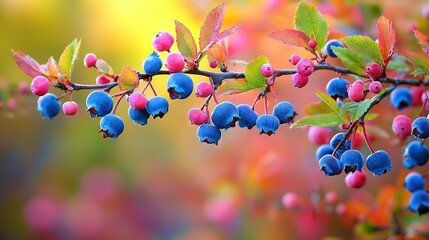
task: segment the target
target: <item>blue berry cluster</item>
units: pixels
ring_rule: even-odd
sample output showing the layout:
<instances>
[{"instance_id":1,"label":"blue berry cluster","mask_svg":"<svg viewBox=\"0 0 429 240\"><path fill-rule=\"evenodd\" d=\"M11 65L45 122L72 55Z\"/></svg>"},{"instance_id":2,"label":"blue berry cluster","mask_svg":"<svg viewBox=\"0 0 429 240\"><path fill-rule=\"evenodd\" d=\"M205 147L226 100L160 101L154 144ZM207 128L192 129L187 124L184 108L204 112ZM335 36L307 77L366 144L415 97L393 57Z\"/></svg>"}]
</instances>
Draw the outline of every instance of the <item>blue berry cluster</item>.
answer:
<instances>
[{"instance_id":1,"label":"blue berry cluster","mask_svg":"<svg viewBox=\"0 0 429 240\"><path fill-rule=\"evenodd\" d=\"M410 198L409 200L408 209L411 211L416 212L419 214L424 214L428 212L429 212L429 192L428 192L424 190L426 182L424 178L420 173L414 172L410 172L406 177L404 183L405 188L410 192L412 193Z\"/></svg>"}]
</instances>

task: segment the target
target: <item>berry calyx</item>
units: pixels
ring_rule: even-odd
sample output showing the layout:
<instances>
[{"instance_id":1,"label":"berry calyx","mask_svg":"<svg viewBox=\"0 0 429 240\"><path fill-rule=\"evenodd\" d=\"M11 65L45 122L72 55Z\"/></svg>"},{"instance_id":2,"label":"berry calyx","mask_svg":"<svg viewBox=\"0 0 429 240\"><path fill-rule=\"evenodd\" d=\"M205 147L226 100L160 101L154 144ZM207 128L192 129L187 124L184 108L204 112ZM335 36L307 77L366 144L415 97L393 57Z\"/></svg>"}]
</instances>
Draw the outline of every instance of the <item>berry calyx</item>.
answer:
<instances>
[{"instance_id":1,"label":"berry calyx","mask_svg":"<svg viewBox=\"0 0 429 240\"><path fill-rule=\"evenodd\" d=\"M314 71L314 65L312 61L310 59L304 58L299 61L296 66L297 73L298 73L304 76L310 76Z\"/></svg>"},{"instance_id":2,"label":"berry calyx","mask_svg":"<svg viewBox=\"0 0 429 240\"><path fill-rule=\"evenodd\" d=\"M197 135L199 139L200 142L205 142L208 144L213 144L218 145L218 141L219 141L221 137L221 133L220 129L213 125L209 124L204 124L200 126L199 127L197 131Z\"/></svg>"},{"instance_id":3,"label":"berry calyx","mask_svg":"<svg viewBox=\"0 0 429 240\"><path fill-rule=\"evenodd\" d=\"M145 108L146 108L148 100L146 96L143 93L139 92L135 92L130 95L128 100L131 107L137 110L141 110Z\"/></svg>"},{"instance_id":4,"label":"berry calyx","mask_svg":"<svg viewBox=\"0 0 429 240\"><path fill-rule=\"evenodd\" d=\"M154 37L152 41L152 44L155 49L160 52L165 51L169 51L171 47L174 42L174 38L170 33L165 31L162 31L157 34Z\"/></svg>"},{"instance_id":5,"label":"berry calyx","mask_svg":"<svg viewBox=\"0 0 429 240\"><path fill-rule=\"evenodd\" d=\"M317 45L317 42L316 41L311 39L311 40L308 41L308 47L311 49L315 49Z\"/></svg>"},{"instance_id":6,"label":"berry calyx","mask_svg":"<svg viewBox=\"0 0 429 240\"><path fill-rule=\"evenodd\" d=\"M95 54L93 53L89 53L85 55L84 60L84 65L88 68L94 67L96 66L97 58Z\"/></svg>"},{"instance_id":7,"label":"berry calyx","mask_svg":"<svg viewBox=\"0 0 429 240\"><path fill-rule=\"evenodd\" d=\"M260 134L266 134L269 136L276 133L276 131L279 127L280 126L280 122L278 118L276 116L267 114L263 114L259 116L256 121L256 127L257 127Z\"/></svg>"},{"instance_id":8,"label":"berry calyx","mask_svg":"<svg viewBox=\"0 0 429 240\"><path fill-rule=\"evenodd\" d=\"M266 63L262 65L260 69L261 73L264 77L270 77L274 74L274 70L270 63Z\"/></svg>"},{"instance_id":9,"label":"berry calyx","mask_svg":"<svg viewBox=\"0 0 429 240\"><path fill-rule=\"evenodd\" d=\"M72 101L66 101L68 102L64 102L62 106L63 113L66 115L75 115L78 111L78 104L76 102Z\"/></svg>"},{"instance_id":10,"label":"berry calyx","mask_svg":"<svg viewBox=\"0 0 429 240\"><path fill-rule=\"evenodd\" d=\"M30 86L31 88L32 93L38 96L42 96L49 92L50 83L49 81L46 77L42 76L36 76L32 81Z\"/></svg>"},{"instance_id":11,"label":"berry calyx","mask_svg":"<svg viewBox=\"0 0 429 240\"><path fill-rule=\"evenodd\" d=\"M183 57L180 53L176 52L172 52L168 54L165 61L165 65L168 70L173 73L180 72L184 69L185 65L185 61Z\"/></svg>"}]
</instances>

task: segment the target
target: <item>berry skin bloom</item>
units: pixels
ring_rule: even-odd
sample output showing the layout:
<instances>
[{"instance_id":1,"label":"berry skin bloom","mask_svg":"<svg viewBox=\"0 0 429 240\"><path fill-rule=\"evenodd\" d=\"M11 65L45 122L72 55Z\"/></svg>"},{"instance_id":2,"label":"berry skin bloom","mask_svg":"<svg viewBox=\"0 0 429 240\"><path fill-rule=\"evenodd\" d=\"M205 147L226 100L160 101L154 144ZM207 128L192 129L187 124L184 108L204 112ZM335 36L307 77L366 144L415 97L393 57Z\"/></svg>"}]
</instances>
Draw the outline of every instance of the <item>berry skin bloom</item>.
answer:
<instances>
[{"instance_id":1,"label":"berry skin bloom","mask_svg":"<svg viewBox=\"0 0 429 240\"><path fill-rule=\"evenodd\" d=\"M348 97L347 86L350 83L346 80L341 78L333 78L328 82L326 86L326 90L327 94L331 96L332 98L337 99L337 98L344 99Z\"/></svg>"},{"instance_id":2,"label":"berry skin bloom","mask_svg":"<svg viewBox=\"0 0 429 240\"><path fill-rule=\"evenodd\" d=\"M393 132L398 136L401 138L405 138L411 135L412 131L412 123L411 119L407 116L403 115L398 115L393 119L392 128Z\"/></svg>"},{"instance_id":3,"label":"berry skin bloom","mask_svg":"<svg viewBox=\"0 0 429 240\"><path fill-rule=\"evenodd\" d=\"M397 87L390 95L390 101L393 106L400 111L410 106L411 106L412 99L412 95L410 90L408 88L402 87Z\"/></svg>"},{"instance_id":4,"label":"berry skin bloom","mask_svg":"<svg viewBox=\"0 0 429 240\"><path fill-rule=\"evenodd\" d=\"M276 116L279 120L281 125L285 123L289 124L294 122L295 117L297 114L294 110L294 108L292 104L286 101L281 101L283 102L279 102L274 108L273 111L273 115Z\"/></svg>"},{"instance_id":5,"label":"berry skin bloom","mask_svg":"<svg viewBox=\"0 0 429 240\"><path fill-rule=\"evenodd\" d=\"M148 112L146 108L139 110L135 109L130 106L128 110L128 115L130 119L134 122L134 124L146 125L151 115Z\"/></svg>"},{"instance_id":6,"label":"berry skin bloom","mask_svg":"<svg viewBox=\"0 0 429 240\"><path fill-rule=\"evenodd\" d=\"M227 129L231 127L235 127L235 123L239 120L239 114L238 110L234 104L230 102L226 101L221 103L220 103L214 107L211 118L214 125L220 129Z\"/></svg>"},{"instance_id":7,"label":"berry skin bloom","mask_svg":"<svg viewBox=\"0 0 429 240\"><path fill-rule=\"evenodd\" d=\"M382 175L390 171L391 167L391 161L389 156L387 152L383 150L379 150L369 155L366 160L366 165L369 171L373 172L373 176L378 175Z\"/></svg>"},{"instance_id":8,"label":"berry skin bloom","mask_svg":"<svg viewBox=\"0 0 429 240\"><path fill-rule=\"evenodd\" d=\"M429 119L425 117L417 117L412 123L412 133L415 137L423 139L429 137Z\"/></svg>"},{"instance_id":9,"label":"berry skin bloom","mask_svg":"<svg viewBox=\"0 0 429 240\"><path fill-rule=\"evenodd\" d=\"M99 132L101 132L104 138L110 137L113 140L117 138L123 132L124 128L124 123L122 119L116 115L112 114L108 114L104 116L103 116L100 121L100 128Z\"/></svg>"},{"instance_id":10,"label":"berry skin bloom","mask_svg":"<svg viewBox=\"0 0 429 240\"><path fill-rule=\"evenodd\" d=\"M365 185L365 184L367 180L367 175L365 171L356 171L352 173L351 173L346 176L345 181L346 185L351 188L360 188Z\"/></svg>"},{"instance_id":11,"label":"berry skin bloom","mask_svg":"<svg viewBox=\"0 0 429 240\"><path fill-rule=\"evenodd\" d=\"M337 175L342 172L341 171L342 167L341 168L341 163L337 158L330 154L326 155L324 155L319 161L319 166L321 171L323 171L324 175L327 176L332 176Z\"/></svg>"},{"instance_id":12,"label":"berry skin bloom","mask_svg":"<svg viewBox=\"0 0 429 240\"><path fill-rule=\"evenodd\" d=\"M411 195L410 200L409 198L408 210L415 212L416 212L421 215L422 214L429 212L429 193L423 190L418 190L414 192Z\"/></svg>"},{"instance_id":13,"label":"berry skin bloom","mask_svg":"<svg viewBox=\"0 0 429 240\"><path fill-rule=\"evenodd\" d=\"M167 89L169 93L169 95L172 100L177 99L184 99L188 97L192 93L194 85L192 79L187 75L183 73L174 73L169 76L167 83Z\"/></svg>"},{"instance_id":14,"label":"berry skin bloom","mask_svg":"<svg viewBox=\"0 0 429 240\"><path fill-rule=\"evenodd\" d=\"M163 51L169 51L171 47L174 42L174 38L173 37L170 33L165 31L162 31L157 34L154 37L152 41L153 46L156 50L160 52Z\"/></svg>"},{"instance_id":15,"label":"berry skin bloom","mask_svg":"<svg viewBox=\"0 0 429 240\"><path fill-rule=\"evenodd\" d=\"M162 61L158 54L156 52L152 52L143 62L143 70L148 74L155 74L159 72L162 67Z\"/></svg>"},{"instance_id":16,"label":"berry skin bloom","mask_svg":"<svg viewBox=\"0 0 429 240\"><path fill-rule=\"evenodd\" d=\"M345 173L353 172L358 171L362 171L362 167L364 164L364 158L360 151L356 150L346 150L341 156L340 160Z\"/></svg>"},{"instance_id":17,"label":"berry skin bloom","mask_svg":"<svg viewBox=\"0 0 429 240\"><path fill-rule=\"evenodd\" d=\"M30 86L31 88L32 93L38 96L42 96L48 93L50 85L49 81L46 77L42 76L36 76L32 81Z\"/></svg>"},{"instance_id":18,"label":"berry skin bloom","mask_svg":"<svg viewBox=\"0 0 429 240\"><path fill-rule=\"evenodd\" d=\"M60 102L54 94L50 93L49 93L39 97L36 110L40 112L41 112L42 118L48 118L46 119L51 120L56 116L57 116L61 109L61 104Z\"/></svg>"},{"instance_id":19,"label":"berry skin bloom","mask_svg":"<svg viewBox=\"0 0 429 240\"><path fill-rule=\"evenodd\" d=\"M171 73L180 72L184 69L185 63L183 56L180 53L176 52L172 52L167 55L165 62L166 67Z\"/></svg>"},{"instance_id":20,"label":"berry skin bloom","mask_svg":"<svg viewBox=\"0 0 429 240\"><path fill-rule=\"evenodd\" d=\"M411 141L406 147L403 156L411 161L415 163L415 165L421 166L425 165L428 161L429 157L429 148L427 147L423 144L418 141Z\"/></svg>"},{"instance_id":21,"label":"berry skin bloom","mask_svg":"<svg viewBox=\"0 0 429 240\"><path fill-rule=\"evenodd\" d=\"M253 128L256 124L256 121L258 117L258 114L252 109L250 105L246 104L241 104L237 106L237 107L239 114L239 119L238 123L241 128L245 128L247 127L249 129Z\"/></svg>"},{"instance_id":22,"label":"berry skin bloom","mask_svg":"<svg viewBox=\"0 0 429 240\"><path fill-rule=\"evenodd\" d=\"M147 106L146 108L149 113L154 119L158 117L162 118L168 111L169 105L168 101L164 97L158 96L154 96L148 100Z\"/></svg>"},{"instance_id":23,"label":"berry skin bloom","mask_svg":"<svg viewBox=\"0 0 429 240\"><path fill-rule=\"evenodd\" d=\"M267 114L263 114L259 116L256 121L256 127L257 127L260 134L266 134L270 136L270 135L275 134L280 125L280 121L279 120L276 116Z\"/></svg>"},{"instance_id":24,"label":"berry skin bloom","mask_svg":"<svg viewBox=\"0 0 429 240\"><path fill-rule=\"evenodd\" d=\"M415 172L409 172L405 178L404 185L406 189L410 192L414 192L420 190L424 190L425 184L425 180L423 176L419 173Z\"/></svg>"},{"instance_id":25,"label":"berry skin bloom","mask_svg":"<svg viewBox=\"0 0 429 240\"><path fill-rule=\"evenodd\" d=\"M332 154L334 150L329 144L325 144L320 146L319 146L316 151L315 156L317 161L318 161L324 156L330 154L328 155L332 155Z\"/></svg>"},{"instance_id":26,"label":"berry skin bloom","mask_svg":"<svg viewBox=\"0 0 429 240\"><path fill-rule=\"evenodd\" d=\"M340 41L336 39L331 39L333 40L329 40L325 45L324 49L326 53L329 57L336 58L337 58L337 55L333 52L332 47L344 47L344 46Z\"/></svg>"},{"instance_id":27,"label":"berry skin bloom","mask_svg":"<svg viewBox=\"0 0 429 240\"><path fill-rule=\"evenodd\" d=\"M220 140L221 136L221 132L219 128L213 125L209 124L204 124L200 126L199 127L197 131L197 135L199 139L200 142L205 142L208 144L213 144L218 145L218 141Z\"/></svg>"},{"instance_id":28,"label":"berry skin bloom","mask_svg":"<svg viewBox=\"0 0 429 240\"><path fill-rule=\"evenodd\" d=\"M101 117L106 115L112 111L113 107L113 100L111 96L107 93L103 91L92 91L88 96L86 100L87 111L89 112L91 117Z\"/></svg>"}]
</instances>

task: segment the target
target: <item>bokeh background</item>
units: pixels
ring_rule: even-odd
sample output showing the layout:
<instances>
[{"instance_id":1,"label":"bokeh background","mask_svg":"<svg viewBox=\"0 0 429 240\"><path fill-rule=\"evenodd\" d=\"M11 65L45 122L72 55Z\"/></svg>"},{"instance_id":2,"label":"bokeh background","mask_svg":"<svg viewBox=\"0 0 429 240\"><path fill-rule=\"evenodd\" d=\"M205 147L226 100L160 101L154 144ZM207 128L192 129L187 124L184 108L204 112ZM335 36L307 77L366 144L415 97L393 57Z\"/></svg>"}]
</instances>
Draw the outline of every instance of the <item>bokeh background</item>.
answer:
<instances>
[{"instance_id":1,"label":"bokeh background","mask_svg":"<svg viewBox=\"0 0 429 240\"><path fill-rule=\"evenodd\" d=\"M284 125L274 136L259 135L256 129L248 130L236 128L225 131L218 146L199 143L196 134L197 127L188 124L187 111L193 107L200 107L204 100L193 97L180 101L170 101L170 112L162 119L150 120L147 126L136 126L127 117L127 104L121 103L117 113L125 119L125 132L115 141L100 138L98 119L90 119L84 108L88 91L77 91L72 98L81 105L77 116L67 117L61 114L52 121L43 120L35 109L37 98L30 95L17 95L18 107L12 112L3 106L0 114L0 239L319 239L328 237L341 239L360 238L365 231L356 231L357 219L345 222L335 213L334 206L323 202L325 192L334 191L339 195L339 202L359 202L348 206L362 208L366 215L379 211L377 193L399 191L404 173L401 169L401 144L393 135L390 129L392 114L399 114L390 104L382 104L375 109L381 113L369 128L374 138L374 148L387 150L391 154L393 170L383 177L369 177L366 185L361 189L348 189L344 183L344 175L329 178L320 173L314 155L317 146L309 142L305 129L290 129ZM76 38L82 39L80 56L73 72L73 82L93 84L97 75L95 70L85 68L82 62L84 54L92 52L109 63L118 75L125 65L141 71L141 63L152 51L152 37L161 30L174 33L174 19L185 22L196 38L206 13L223 1L211 0L159 0L155 1L125 0L60 1L56 0L0 0L0 85L3 90L13 88L22 82L30 83L31 79L19 70L12 58L10 49L22 50L43 64L51 55L57 59L66 45ZM266 37L268 33L285 28L293 28L293 19L296 1L267 0L231 0L227 8L223 29L239 24L246 26L230 38L235 54L230 58L249 61L262 54L268 57L275 68L293 68L287 60L294 53L309 57L308 53ZM359 33L374 34L374 21L382 14L393 20L399 38L397 46L416 47L407 28L412 21L424 26L421 11L424 1L353 1L313 1L326 16L330 25L346 33ZM292 102L301 118L304 105L317 100L312 91L314 87L323 90L326 82L336 74L325 72L316 72L305 89L294 89L288 77L281 77L276 84L276 92L279 99ZM295 192L300 198L300 206L296 209L285 209L280 202L285 192ZM220 96L220 100L251 104L257 93L250 92L235 96ZM157 77L154 82L159 94L165 96L165 77ZM382 212L380 221L392 222L389 213ZM419 109L409 109L404 114L417 115ZM361 148L365 156L370 153L365 146ZM201 68L208 68L207 60L203 60ZM195 82L207 79L193 76ZM239 67L230 66L234 70L244 70ZM4 91L3 98L12 97ZM257 105L258 111L262 112L262 106Z\"/></svg>"}]
</instances>

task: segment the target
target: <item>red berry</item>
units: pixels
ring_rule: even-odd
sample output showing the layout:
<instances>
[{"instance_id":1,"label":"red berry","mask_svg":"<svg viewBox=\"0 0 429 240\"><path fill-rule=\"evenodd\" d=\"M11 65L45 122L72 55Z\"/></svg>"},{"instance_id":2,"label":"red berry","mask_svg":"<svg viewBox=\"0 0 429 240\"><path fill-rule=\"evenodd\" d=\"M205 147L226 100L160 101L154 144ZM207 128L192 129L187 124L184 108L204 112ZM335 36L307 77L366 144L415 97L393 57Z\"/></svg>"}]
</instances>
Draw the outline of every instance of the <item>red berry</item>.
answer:
<instances>
[{"instance_id":1,"label":"red berry","mask_svg":"<svg viewBox=\"0 0 429 240\"><path fill-rule=\"evenodd\" d=\"M209 66L212 68L217 68L218 66L218 62L216 60L212 60L211 62L210 60Z\"/></svg>"},{"instance_id":2,"label":"red berry","mask_svg":"<svg viewBox=\"0 0 429 240\"><path fill-rule=\"evenodd\" d=\"M392 129L395 134L401 138L405 138L411 135L412 131L412 120L408 117L404 115L397 115L393 120L392 125Z\"/></svg>"},{"instance_id":3,"label":"red berry","mask_svg":"<svg viewBox=\"0 0 429 240\"><path fill-rule=\"evenodd\" d=\"M297 73L298 73L305 76L310 76L314 71L314 66L313 62L309 59L305 58L306 59L302 59L297 63L296 67Z\"/></svg>"},{"instance_id":4,"label":"red berry","mask_svg":"<svg viewBox=\"0 0 429 240\"><path fill-rule=\"evenodd\" d=\"M292 192L288 192L284 194L282 198L282 203L284 207L289 209L294 208L296 208L299 204L299 197L296 193Z\"/></svg>"},{"instance_id":5,"label":"red berry","mask_svg":"<svg viewBox=\"0 0 429 240\"><path fill-rule=\"evenodd\" d=\"M289 60L290 63L294 65L296 65L301 59L299 55L295 54L291 56Z\"/></svg>"},{"instance_id":6,"label":"red berry","mask_svg":"<svg viewBox=\"0 0 429 240\"><path fill-rule=\"evenodd\" d=\"M62 109L65 115L75 115L77 113L78 109L78 104L76 102L72 101L67 101L69 102L65 102L62 106Z\"/></svg>"},{"instance_id":7,"label":"red berry","mask_svg":"<svg viewBox=\"0 0 429 240\"><path fill-rule=\"evenodd\" d=\"M365 184L367 180L367 175L365 171L356 171L352 173L350 173L346 176L345 181L346 185L351 188L360 188L365 185Z\"/></svg>"},{"instance_id":8,"label":"red berry","mask_svg":"<svg viewBox=\"0 0 429 240\"><path fill-rule=\"evenodd\" d=\"M179 53L175 52L172 52L167 55L165 62L166 67L169 71L173 73L176 72L180 72L184 69L185 63L183 56Z\"/></svg>"},{"instance_id":9,"label":"red berry","mask_svg":"<svg viewBox=\"0 0 429 240\"><path fill-rule=\"evenodd\" d=\"M96 84L102 85L103 84L107 84L111 82L111 78L103 74L104 75L99 75L96 79Z\"/></svg>"},{"instance_id":10,"label":"red berry","mask_svg":"<svg viewBox=\"0 0 429 240\"><path fill-rule=\"evenodd\" d=\"M364 139L362 135L357 133L354 135L353 142L353 148L355 149L359 149L362 145L364 141Z\"/></svg>"},{"instance_id":11,"label":"red berry","mask_svg":"<svg viewBox=\"0 0 429 240\"><path fill-rule=\"evenodd\" d=\"M308 137L311 142L317 145L319 145L328 144L330 141L332 137L332 134L330 129L326 127L321 127L313 126L309 128L308 133Z\"/></svg>"},{"instance_id":12,"label":"red berry","mask_svg":"<svg viewBox=\"0 0 429 240\"><path fill-rule=\"evenodd\" d=\"M208 117L209 116L200 109L196 108L193 108L189 110L188 115L189 121L190 119L191 124L200 125L207 123Z\"/></svg>"},{"instance_id":13,"label":"red berry","mask_svg":"<svg viewBox=\"0 0 429 240\"><path fill-rule=\"evenodd\" d=\"M135 92L131 94L129 98L129 102L131 107L136 110L141 110L145 108L146 108L148 100L147 97L140 92Z\"/></svg>"},{"instance_id":14,"label":"red berry","mask_svg":"<svg viewBox=\"0 0 429 240\"><path fill-rule=\"evenodd\" d=\"M205 98L209 96L213 92L213 88L210 84L210 83L202 81L203 82L199 82L196 86L196 93L197 97Z\"/></svg>"},{"instance_id":15,"label":"red berry","mask_svg":"<svg viewBox=\"0 0 429 240\"><path fill-rule=\"evenodd\" d=\"M156 50L160 52L163 51L169 51L174 41L174 39L172 35L168 32L164 31L162 31L155 35L152 41L153 46Z\"/></svg>"},{"instance_id":16,"label":"red berry","mask_svg":"<svg viewBox=\"0 0 429 240\"><path fill-rule=\"evenodd\" d=\"M302 88L303 87L308 83L310 77L302 75L298 73L297 73L293 75L292 75L291 79L294 86L298 88Z\"/></svg>"},{"instance_id":17,"label":"red berry","mask_svg":"<svg viewBox=\"0 0 429 240\"><path fill-rule=\"evenodd\" d=\"M367 66L367 71L370 76L377 78L377 77L381 77L382 73L382 70L380 65L376 63L373 63L375 64L371 64L368 68Z\"/></svg>"},{"instance_id":18,"label":"red berry","mask_svg":"<svg viewBox=\"0 0 429 240\"><path fill-rule=\"evenodd\" d=\"M362 101L364 97L364 91L363 86L359 85L350 85L347 90L349 98L353 101L358 102Z\"/></svg>"},{"instance_id":19,"label":"red berry","mask_svg":"<svg viewBox=\"0 0 429 240\"><path fill-rule=\"evenodd\" d=\"M274 74L274 70L270 63L266 63L262 65L260 69L261 72L264 77L270 77Z\"/></svg>"},{"instance_id":20,"label":"red berry","mask_svg":"<svg viewBox=\"0 0 429 240\"><path fill-rule=\"evenodd\" d=\"M31 83L31 90L33 93L34 94L38 96L42 96L48 93L50 84L49 80L46 77L42 76L38 76L34 78Z\"/></svg>"},{"instance_id":21,"label":"red berry","mask_svg":"<svg viewBox=\"0 0 429 240\"><path fill-rule=\"evenodd\" d=\"M97 60L97 59L96 55L92 53L89 53L85 55L84 60L84 65L88 68L95 67Z\"/></svg>"},{"instance_id":22,"label":"red berry","mask_svg":"<svg viewBox=\"0 0 429 240\"><path fill-rule=\"evenodd\" d=\"M309 40L308 44L309 48L314 49L316 48L317 44L317 42L316 41L311 39L312 40Z\"/></svg>"},{"instance_id":23,"label":"red berry","mask_svg":"<svg viewBox=\"0 0 429 240\"><path fill-rule=\"evenodd\" d=\"M334 191L330 191L326 193L324 197L325 201L329 204L333 205L338 203L339 197L338 193Z\"/></svg>"},{"instance_id":24,"label":"red berry","mask_svg":"<svg viewBox=\"0 0 429 240\"><path fill-rule=\"evenodd\" d=\"M410 89L412 96L412 102L411 102L413 106L417 106L422 104L422 95L425 91L425 88L420 86L412 86Z\"/></svg>"},{"instance_id":25,"label":"red berry","mask_svg":"<svg viewBox=\"0 0 429 240\"><path fill-rule=\"evenodd\" d=\"M380 93L382 89L382 85L381 82L377 81L374 81L370 83L369 87L369 91L374 94L376 94Z\"/></svg>"}]
</instances>

